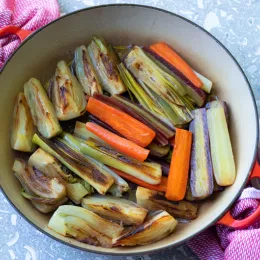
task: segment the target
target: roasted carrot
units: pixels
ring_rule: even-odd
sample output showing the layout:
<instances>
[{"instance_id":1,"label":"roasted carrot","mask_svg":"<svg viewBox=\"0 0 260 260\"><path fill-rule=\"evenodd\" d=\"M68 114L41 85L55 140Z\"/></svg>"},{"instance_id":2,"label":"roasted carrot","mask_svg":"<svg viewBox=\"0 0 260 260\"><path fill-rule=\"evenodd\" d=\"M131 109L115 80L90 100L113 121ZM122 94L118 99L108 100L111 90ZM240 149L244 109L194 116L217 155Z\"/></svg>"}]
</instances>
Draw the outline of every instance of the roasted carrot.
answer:
<instances>
[{"instance_id":1,"label":"roasted carrot","mask_svg":"<svg viewBox=\"0 0 260 260\"><path fill-rule=\"evenodd\" d=\"M186 130L180 129L176 129L175 144L172 156L170 168L168 177L168 181L166 194L166 198L170 200L178 201L183 199L185 195L187 184L189 167L190 163L190 158L192 139L192 133Z\"/></svg>"},{"instance_id":2,"label":"roasted carrot","mask_svg":"<svg viewBox=\"0 0 260 260\"><path fill-rule=\"evenodd\" d=\"M86 128L95 135L97 136L117 150L122 153L142 162L147 159L149 152L149 150L142 147L131 141L121 137L109 131L102 127L97 124L91 122L87 122L86 124Z\"/></svg>"},{"instance_id":3,"label":"roasted carrot","mask_svg":"<svg viewBox=\"0 0 260 260\"><path fill-rule=\"evenodd\" d=\"M123 178L128 180L140 186L151 189L152 190L164 192L166 192L167 186L168 177L162 176L160 184L156 185L149 184L128 174L124 172L111 167L108 168L110 168L117 174Z\"/></svg>"},{"instance_id":4,"label":"roasted carrot","mask_svg":"<svg viewBox=\"0 0 260 260\"><path fill-rule=\"evenodd\" d=\"M154 131L144 124L134 118L123 112L100 101L90 96L87 106L87 111L97 117L102 121L106 123L129 140L130 140L142 147L149 145L156 135Z\"/></svg>"},{"instance_id":5,"label":"roasted carrot","mask_svg":"<svg viewBox=\"0 0 260 260\"><path fill-rule=\"evenodd\" d=\"M160 56L163 58L178 70L196 86L196 87L201 88L203 85L202 81L197 76L189 65L172 49L165 43L164 42L160 42L150 46L150 48Z\"/></svg>"}]
</instances>

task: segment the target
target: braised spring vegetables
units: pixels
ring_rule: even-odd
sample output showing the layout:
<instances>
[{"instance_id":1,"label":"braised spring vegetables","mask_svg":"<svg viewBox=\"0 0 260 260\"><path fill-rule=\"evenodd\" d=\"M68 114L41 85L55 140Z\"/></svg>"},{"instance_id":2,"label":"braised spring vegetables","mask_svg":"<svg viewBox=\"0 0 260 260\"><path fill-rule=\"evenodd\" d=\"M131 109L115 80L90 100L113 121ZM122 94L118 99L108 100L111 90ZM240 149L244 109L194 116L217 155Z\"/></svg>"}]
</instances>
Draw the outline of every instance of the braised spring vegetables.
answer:
<instances>
[{"instance_id":1,"label":"braised spring vegetables","mask_svg":"<svg viewBox=\"0 0 260 260\"><path fill-rule=\"evenodd\" d=\"M88 45L82 45L76 48L73 61L59 61L44 89L39 80L32 78L24 85L24 93L19 93L15 102L11 135L11 147L15 150L32 153L27 161L16 158L12 169L22 186L21 195L42 213L54 212L47 227L60 235L71 237L81 242L96 246L106 247L143 245L160 240L172 233L179 220L191 221L198 216L199 206L197 201L206 199L212 194L235 182L235 167L228 127L228 113L227 104L219 99L211 92L213 83L204 76L197 72L165 42L154 43L150 47L133 45L125 46L112 46L103 39L95 36Z\"/></svg>"}]
</instances>

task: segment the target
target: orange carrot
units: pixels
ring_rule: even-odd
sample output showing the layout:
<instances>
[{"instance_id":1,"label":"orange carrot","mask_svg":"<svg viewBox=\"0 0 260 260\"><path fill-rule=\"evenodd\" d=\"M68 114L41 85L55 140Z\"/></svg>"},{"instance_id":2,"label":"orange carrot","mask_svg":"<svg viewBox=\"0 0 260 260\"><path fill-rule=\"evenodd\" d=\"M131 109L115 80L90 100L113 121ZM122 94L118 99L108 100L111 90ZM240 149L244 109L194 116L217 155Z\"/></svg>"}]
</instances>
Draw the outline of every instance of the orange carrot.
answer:
<instances>
[{"instance_id":1,"label":"orange carrot","mask_svg":"<svg viewBox=\"0 0 260 260\"><path fill-rule=\"evenodd\" d=\"M100 101L90 96L87 106L87 111L97 117L101 120L109 125L118 132L125 137L130 140L142 147L149 145L156 135L154 131L144 124L134 118L123 112Z\"/></svg>"},{"instance_id":2,"label":"orange carrot","mask_svg":"<svg viewBox=\"0 0 260 260\"><path fill-rule=\"evenodd\" d=\"M112 167L108 167L110 168L117 174L123 178L128 180L140 186L153 190L157 191L166 192L167 186L168 177L162 176L160 184L156 185L149 184L128 174L122 171L116 169Z\"/></svg>"},{"instance_id":3,"label":"orange carrot","mask_svg":"<svg viewBox=\"0 0 260 260\"><path fill-rule=\"evenodd\" d=\"M121 137L109 131L102 127L97 124L91 122L87 122L89 123L86 123L86 128L95 135L97 136L117 150L122 153L142 162L147 159L149 152L149 150L142 147L131 141Z\"/></svg>"},{"instance_id":4,"label":"orange carrot","mask_svg":"<svg viewBox=\"0 0 260 260\"><path fill-rule=\"evenodd\" d=\"M176 201L181 200L184 198L186 190L188 178L188 174L190 162L190 158L192 139L192 133L186 130L180 129L176 129L175 141L175 145L172 156L170 168L168 177L168 181L166 195L167 199Z\"/></svg>"},{"instance_id":5,"label":"orange carrot","mask_svg":"<svg viewBox=\"0 0 260 260\"><path fill-rule=\"evenodd\" d=\"M150 46L150 48L160 56L163 58L178 70L196 86L196 87L201 88L203 85L202 81L200 80L188 64L172 49L165 43L164 42L160 42Z\"/></svg>"}]
</instances>

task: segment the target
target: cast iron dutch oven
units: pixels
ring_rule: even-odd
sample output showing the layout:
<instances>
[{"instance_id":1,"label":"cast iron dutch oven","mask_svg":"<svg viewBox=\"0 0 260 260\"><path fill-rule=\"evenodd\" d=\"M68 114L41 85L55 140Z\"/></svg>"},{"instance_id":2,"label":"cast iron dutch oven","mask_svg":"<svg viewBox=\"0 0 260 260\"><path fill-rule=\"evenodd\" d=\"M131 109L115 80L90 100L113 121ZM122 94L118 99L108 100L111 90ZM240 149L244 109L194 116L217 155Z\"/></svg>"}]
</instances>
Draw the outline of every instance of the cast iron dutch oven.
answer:
<instances>
[{"instance_id":1,"label":"cast iron dutch oven","mask_svg":"<svg viewBox=\"0 0 260 260\"><path fill-rule=\"evenodd\" d=\"M0 117L1 121L0 134L0 183L4 193L11 203L24 218L41 231L59 241L86 251L91 251L96 253L120 255L149 253L180 244L194 236L215 223L224 216L219 222L234 227L245 227L260 216L260 208L248 219L241 221L233 220L230 213L226 213L245 185L254 166L258 136L258 125L257 112L253 95L249 83L237 62L223 45L211 35L197 25L175 14L155 8L135 5L107 5L85 9L69 14L58 19L26 38L30 32L11 27L3 29L0 33L12 32L17 34L21 39L25 39L22 44L5 65L0 74L1 93L0 98ZM14 154L10 146L10 130L14 101L19 91L23 90L23 84L32 76L38 78L43 82L50 78L55 69L57 62L62 59L71 59L74 51L77 46L88 43L93 35L100 35L110 42L119 45L126 45L130 43L141 45L148 45L158 41L164 41L173 46L180 55L190 63L193 68L213 81L217 95L228 103L230 110L230 130L237 171L237 176L234 184L200 206L198 218L188 224L179 224L174 232L166 238L158 242L148 245L136 247L122 247L109 249L87 245L69 238L65 238L46 229L49 217L39 212L25 199L20 194L20 186L11 169L14 158ZM253 173L256 177L260 171L257 164Z\"/></svg>"}]
</instances>

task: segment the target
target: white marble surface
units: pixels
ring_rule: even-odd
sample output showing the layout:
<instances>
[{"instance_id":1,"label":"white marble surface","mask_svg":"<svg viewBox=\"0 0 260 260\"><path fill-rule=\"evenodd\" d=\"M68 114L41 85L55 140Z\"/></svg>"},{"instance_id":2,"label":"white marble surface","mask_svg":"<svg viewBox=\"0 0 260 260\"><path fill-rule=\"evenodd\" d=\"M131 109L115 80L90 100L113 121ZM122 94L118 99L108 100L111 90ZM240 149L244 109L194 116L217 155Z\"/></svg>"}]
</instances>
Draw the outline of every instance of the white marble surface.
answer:
<instances>
[{"instance_id":1,"label":"white marble surface","mask_svg":"<svg viewBox=\"0 0 260 260\"><path fill-rule=\"evenodd\" d=\"M223 43L228 48L238 61L247 75L253 89L257 102L258 111L260 111L260 5L260 0L213 0L145 0L141 1L135 0L127 1L87 0L59 0L62 14L91 6L112 3L126 3L150 5L165 9L179 14L193 21L202 26L209 31ZM129 260L140 259L144 260L163 259L197 259L187 246L183 245L173 249L169 249L157 254L149 256L119 257L101 256L80 251L61 244L51 239L37 230L20 217L0 192L0 260L16 259L31 260L77 260L90 259L99 260L122 259Z\"/></svg>"}]
</instances>

